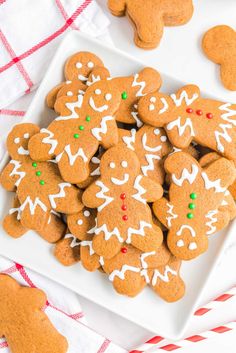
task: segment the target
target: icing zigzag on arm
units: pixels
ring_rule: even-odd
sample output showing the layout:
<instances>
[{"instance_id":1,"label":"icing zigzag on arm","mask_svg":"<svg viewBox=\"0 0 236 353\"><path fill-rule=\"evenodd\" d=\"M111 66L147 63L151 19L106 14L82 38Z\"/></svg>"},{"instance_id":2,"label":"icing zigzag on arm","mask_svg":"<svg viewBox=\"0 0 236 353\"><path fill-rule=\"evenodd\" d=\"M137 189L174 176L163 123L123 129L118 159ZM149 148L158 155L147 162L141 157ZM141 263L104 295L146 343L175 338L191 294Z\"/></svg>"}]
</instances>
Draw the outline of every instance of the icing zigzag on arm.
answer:
<instances>
[{"instance_id":1,"label":"icing zigzag on arm","mask_svg":"<svg viewBox=\"0 0 236 353\"><path fill-rule=\"evenodd\" d=\"M220 140L220 137L224 139L224 140L229 143L233 140L232 139L229 134L228 135L227 129L232 129L232 125L230 124L219 124L219 126L222 130L222 132L218 131L215 131L215 136L216 140L217 148L219 152L223 153L225 149L223 145Z\"/></svg>"},{"instance_id":2,"label":"icing zigzag on arm","mask_svg":"<svg viewBox=\"0 0 236 353\"><path fill-rule=\"evenodd\" d=\"M95 233L96 235L102 232L103 232L105 236L105 240L107 241L113 236L115 236L118 240L121 244L122 242L123 244L124 240L121 236L119 231L117 227L115 227L112 231L108 231L107 226L108 225L104 224L100 227L98 227L95 229Z\"/></svg>"},{"instance_id":3,"label":"icing zigzag on arm","mask_svg":"<svg viewBox=\"0 0 236 353\"><path fill-rule=\"evenodd\" d=\"M70 165L73 166L78 157L81 157L84 162L86 163L88 160L88 159L85 154L83 149L81 147L77 149L79 150L74 154L72 154L70 145L69 144L67 145L66 146L64 150L66 152L68 156Z\"/></svg>"},{"instance_id":4,"label":"icing zigzag on arm","mask_svg":"<svg viewBox=\"0 0 236 353\"><path fill-rule=\"evenodd\" d=\"M104 201L102 205L98 207L98 212L99 212L114 200L114 198L106 195L104 194L109 191L109 188L100 180L98 180L94 183L101 189L97 194L96 192L96 197L102 199L104 199Z\"/></svg>"},{"instance_id":5,"label":"icing zigzag on arm","mask_svg":"<svg viewBox=\"0 0 236 353\"><path fill-rule=\"evenodd\" d=\"M139 229L135 229L130 227L128 229L128 236L126 242L128 244L130 244L132 241L132 236L133 234L143 236L144 238L145 234L146 236L144 228L146 227L147 228L152 228L152 225L149 223L145 221L140 221L140 225Z\"/></svg>"},{"instance_id":6,"label":"icing zigzag on arm","mask_svg":"<svg viewBox=\"0 0 236 353\"><path fill-rule=\"evenodd\" d=\"M128 136L124 136L122 139L125 144L126 144L127 148L131 149L131 150L135 151L135 149L134 145L136 141L136 131L137 133L136 129L131 129L130 134L132 135Z\"/></svg>"},{"instance_id":7,"label":"icing zigzag on arm","mask_svg":"<svg viewBox=\"0 0 236 353\"><path fill-rule=\"evenodd\" d=\"M183 101L185 102L188 107L190 105L200 96L196 93L194 93L192 97L189 97L188 94L185 90L183 90L180 95L178 99L176 95L177 94L171 94L171 97L177 107L181 106Z\"/></svg>"},{"instance_id":8,"label":"icing zigzag on arm","mask_svg":"<svg viewBox=\"0 0 236 353\"><path fill-rule=\"evenodd\" d=\"M51 131L45 128L43 128L39 131L42 133L44 133L48 134L48 136L43 138L42 141L42 143L51 145L51 147L48 153L51 154L53 154L54 153L56 148L58 144L58 141L55 139L53 139L54 135Z\"/></svg>"},{"instance_id":9,"label":"icing zigzag on arm","mask_svg":"<svg viewBox=\"0 0 236 353\"><path fill-rule=\"evenodd\" d=\"M78 119L79 117L79 115L75 112L75 108L80 108L82 107L83 99L84 98L83 95L78 95L77 97L77 101L75 102L69 102L65 104L67 108L71 111L71 114L67 116L60 116L55 119L55 121L63 121L73 119Z\"/></svg>"},{"instance_id":10,"label":"icing zigzag on arm","mask_svg":"<svg viewBox=\"0 0 236 353\"><path fill-rule=\"evenodd\" d=\"M101 121L100 127L99 128L97 127L92 129L91 132L92 134L98 141L102 141L102 137L100 136L101 132L102 134L106 134L107 132L107 122L110 121L114 120L115 119L111 116L104 116Z\"/></svg>"},{"instance_id":11,"label":"icing zigzag on arm","mask_svg":"<svg viewBox=\"0 0 236 353\"><path fill-rule=\"evenodd\" d=\"M175 276L177 276L177 272L172 269L167 265L168 266L165 266L164 274L162 274L156 269L155 268L154 273L152 279L152 285L155 286L157 282L157 280L158 278L164 282L169 282L169 273Z\"/></svg>"},{"instance_id":12,"label":"icing zigzag on arm","mask_svg":"<svg viewBox=\"0 0 236 353\"><path fill-rule=\"evenodd\" d=\"M47 208L45 204L37 197L36 196L35 201L31 201L33 200L29 197L31 196L27 196L27 197L20 207L20 212L21 212L25 209L28 204L29 206L30 214L33 215L35 214L35 210L38 205L44 212L47 212Z\"/></svg>"},{"instance_id":13,"label":"icing zigzag on arm","mask_svg":"<svg viewBox=\"0 0 236 353\"><path fill-rule=\"evenodd\" d=\"M222 187L221 184L221 179L219 179L212 181L208 178L208 175L204 172L202 172L202 177L204 181L205 185L205 188L208 190L212 188L214 188L216 193L224 193L227 189L226 187Z\"/></svg>"},{"instance_id":14,"label":"icing zigzag on arm","mask_svg":"<svg viewBox=\"0 0 236 353\"><path fill-rule=\"evenodd\" d=\"M142 173L146 176L148 176L148 171L153 171L154 169L154 160L160 160L160 157L156 155L150 154L146 154L145 157L148 164L147 166L141 166Z\"/></svg>"},{"instance_id":15,"label":"icing zigzag on arm","mask_svg":"<svg viewBox=\"0 0 236 353\"><path fill-rule=\"evenodd\" d=\"M178 129L179 136L182 136L184 133L187 127L191 128L190 129L190 134L191 136L195 136L195 134L191 119L189 118L188 117L183 125L181 125L181 117L178 117L177 119L167 124L167 130L171 130L175 127L179 128Z\"/></svg>"},{"instance_id":16,"label":"icing zigzag on arm","mask_svg":"<svg viewBox=\"0 0 236 353\"><path fill-rule=\"evenodd\" d=\"M80 245L80 243L78 239L72 234L69 234L69 233L65 235L64 239L72 239L70 246L72 248L73 248Z\"/></svg>"},{"instance_id":17,"label":"icing zigzag on arm","mask_svg":"<svg viewBox=\"0 0 236 353\"><path fill-rule=\"evenodd\" d=\"M22 171L19 171L20 167L21 167L21 163L20 162L15 160L11 160L10 163L14 165L14 167L10 174L9 173L10 178L12 176L19 176L18 180L15 182L15 186L17 186L18 187L24 177L25 177L26 173Z\"/></svg>"},{"instance_id":18,"label":"icing zigzag on arm","mask_svg":"<svg viewBox=\"0 0 236 353\"><path fill-rule=\"evenodd\" d=\"M209 219L210 220L206 222L206 226L210 228L206 233L208 235L213 234L216 230L216 226L212 225L218 221L216 220L218 220L216 216L218 212L217 210L210 210L205 217Z\"/></svg>"},{"instance_id":19,"label":"icing zigzag on arm","mask_svg":"<svg viewBox=\"0 0 236 353\"><path fill-rule=\"evenodd\" d=\"M146 200L143 198L142 197L146 192L146 191L140 184L140 183L142 179L142 175L138 175L135 180L134 185L134 189L138 190L137 191L137 193L132 195L132 197L138 201L143 203L146 204Z\"/></svg>"},{"instance_id":20,"label":"icing zigzag on arm","mask_svg":"<svg viewBox=\"0 0 236 353\"><path fill-rule=\"evenodd\" d=\"M171 221L174 219L178 218L178 215L173 212L173 210L174 206L172 204L168 203L167 204L168 208L167 213L168 214L170 215L166 217L167 222L167 226L170 227L171 227L172 223Z\"/></svg>"},{"instance_id":21,"label":"icing zigzag on arm","mask_svg":"<svg viewBox=\"0 0 236 353\"><path fill-rule=\"evenodd\" d=\"M143 93L143 89L144 90L146 86L146 82L144 81L138 81L139 75L140 74L135 74L134 77L132 85L132 87L140 87L137 93L136 92L136 97L140 97L146 95Z\"/></svg>"},{"instance_id":22,"label":"icing zigzag on arm","mask_svg":"<svg viewBox=\"0 0 236 353\"><path fill-rule=\"evenodd\" d=\"M64 189L66 187L71 187L71 185L72 184L64 182L66 183L62 183L58 184L60 191L56 194L52 194L48 195L50 203L52 208L56 208L56 204L55 199L60 198L62 198L66 196Z\"/></svg>"},{"instance_id":23,"label":"icing zigzag on arm","mask_svg":"<svg viewBox=\"0 0 236 353\"><path fill-rule=\"evenodd\" d=\"M223 120L228 121L228 122L234 124L232 125L236 126L236 110L229 108L233 105L230 103L226 103L222 105L219 108L219 110L223 111L226 113L222 113L221 117ZM233 117L234 115L235 119L230 119L228 118Z\"/></svg>"}]
</instances>

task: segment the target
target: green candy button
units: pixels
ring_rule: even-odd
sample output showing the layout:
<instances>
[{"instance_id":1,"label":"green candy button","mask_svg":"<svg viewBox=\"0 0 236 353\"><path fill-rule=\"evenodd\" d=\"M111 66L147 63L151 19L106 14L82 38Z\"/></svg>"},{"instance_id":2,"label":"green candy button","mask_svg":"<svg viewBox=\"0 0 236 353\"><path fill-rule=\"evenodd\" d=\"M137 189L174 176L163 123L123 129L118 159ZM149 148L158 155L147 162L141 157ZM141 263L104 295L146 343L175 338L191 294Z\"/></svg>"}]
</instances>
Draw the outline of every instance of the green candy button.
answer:
<instances>
[{"instance_id":1,"label":"green candy button","mask_svg":"<svg viewBox=\"0 0 236 353\"><path fill-rule=\"evenodd\" d=\"M193 213L188 213L187 216L188 219L192 219L194 217Z\"/></svg>"},{"instance_id":2,"label":"green candy button","mask_svg":"<svg viewBox=\"0 0 236 353\"><path fill-rule=\"evenodd\" d=\"M37 163L35 162L33 162L32 165L33 167L37 167Z\"/></svg>"},{"instance_id":3,"label":"green candy button","mask_svg":"<svg viewBox=\"0 0 236 353\"><path fill-rule=\"evenodd\" d=\"M40 176L41 175L41 171L37 171L36 174L36 176Z\"/></svg>"},{"instance_id":4,"label":"green candy button","mask_svg":"<svg viewBox=\"0 0 236 353\"><path fill-rule=\"evenodd\" d=\"M79 134L74 134L74 138L77 138L75 139L79 138Z\"/></svg>"},{"instance_id":5,"label":"green candy button","mask_svg":"<svg viewBox=\"0 0 236 353\"><path fill-rule=\"evenodd\" d=\"M191 199L195 200L197 198L197 194L195 193L191 193L190 196Z\"/></svg>"},{"instance_id":6,"label":"green candy button","mask_svg":"<svg viewBox=\"0 0 236 353\"><path fill-rule=\"evenodd\" d=\"M195 209L196 207L197 206L193 203L191 203L188 205L189 209Z\"/></svg>"},{"instance_id":7,"label":"green candy button","mask_svg":"<svg viewBox=\"0 0 236 353\"><path fill-rule=\"evenodd\" d=\"M123 100L127 99L128 97L127 92L124 91L121 96Z\"/></svg>"},{"instance_id":8,"label":"green candy button","mask_svg":"<svg viewBox=\"0 0 236 353\"><path fill-rule=\"evenodd\" d=\"M40 180L39 184L40 182L40 185L44 185L45 183L45 181L44 180Z\"/></svg>"}]
</instances>

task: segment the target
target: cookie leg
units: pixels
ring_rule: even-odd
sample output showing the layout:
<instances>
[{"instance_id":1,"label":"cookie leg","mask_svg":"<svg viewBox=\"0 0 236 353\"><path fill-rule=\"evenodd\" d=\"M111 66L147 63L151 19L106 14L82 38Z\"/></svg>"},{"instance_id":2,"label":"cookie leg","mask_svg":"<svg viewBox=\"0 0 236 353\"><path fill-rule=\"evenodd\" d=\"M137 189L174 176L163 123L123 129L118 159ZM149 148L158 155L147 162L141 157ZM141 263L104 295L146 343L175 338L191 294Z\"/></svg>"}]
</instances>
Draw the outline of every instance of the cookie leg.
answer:
<instances>
[{"instance_id":1,"label":"cookie leg","mask_svg":"<svg viewBox=\"0 0 236 353\"><path fill-rule=\"evenodd\" d=\"M46 211L45 213L43 209L42 210L39 206L35 208L34 213L32 213L32 210L26 205L22 211L21 214L21 222L23 226L29 229L36 230L34 231L40 232L44 228L47 223L50 216L50 212Z\"/></svg>"},{"instance_id":2,"label":"cookie leg","mask_svg":"<svg viewBox=\"0 0 236 353\"><path fill-rule=\"evenodd\" d=\"M109 240L105 240L105 237L103 231L100 232L100 233L94 236L93 241L93 248L94 250L98 255L103 257L109 259L116 255L119 251L121 248L122 244L123 243L119 241L115 235L111 236Z\"/></svg>"},{"instance_id":3,"label":"cookie leg","mask_svg":"<svg viewBox=\"0 0 236 353\"><path fill-rule=\"evenodd\" d=\"M61 264L65 266L70 266L76 263L80 260L80 252L79 241L71 234L69 233L65 235L65 236L62 240L58 241L54 249L54 255Z\"/></svg>"},{"instance_id":4,"label":"cookie leg","mask_svg":"<svg viewBox=\"0 0 236 353\"><path fill-rule=\"evenodd\" d=\"M66 225L65 224L61 219L61 218L56 215L52 214L50 214L47 224L45 224L44 228L40 231L38 233L41 237L50 243L54 243L61 239L65 233L66 229Z\"/></svg>"},{"instance_id":5,"label":"cookie leg","mask_svg":"<svg viewBox=\"0 0 236 353\"><path fill-rule=\"evenodd\" d=\"M109 275L109 279L113 282L113 286L116 291L120 294L125 295L130 297L134 297L138 295L144 288L146 286L146 282L144 278L145 277L140 276L140 273L135 273L131 271L129 271L125 272L124 279L122 279L117 276L114 277L114 272L118 272L120 272L115 270L115 271Z\"/></svg>"},{"instance_id":6,"label":"cookie leg","mask_svg":"<svg viewBox=\"0 0 236 353\"><path fill-rule=\"evenodd\" d=\"M16 210L14 213L10 213L4 218L3 223L3 227L7 234L14 238L18 238L24 235L28 230L27 228L22 225L19 219L17 219L17 215L18 213Z\"/></svg>"},{"instance_id":7,"label":"cookie leg","mask_svg":"<svg viewBox=\"0 0 236 353\"><path fill-rule=\"evenodd\" d=\"M111 13L115 16L123 16L125 15L126 5L126 0L108 0L108 7Z\"/></svg>"},{"instance_id":8,"label":"cookie leg","mask_svg":"<svg viewBox=\"0 0 236 353\"><path fill-rule=\"evenodd\" d=\"M133 246L139 249L144 252L148 252L157 250L161 245L163 241L163 234L161 229L153 224L151 228L145 228L144 233L145 231L145 233L144 237L143 235L133 233L132 236L131 242Z\"/></svg>"},{"instance_id":9,"label":"cookie leg","mask_svg":"<svg viewBox=\"0 0 236 353\"><path fill-rule=\"evenodd\" d=\"M68 154L64 153L63 154L58 164L59 169L62 177L64 180L73 184L81 183L87 179L89 175L89 168L88 163L86 163L81 157L77 157L74 161L72 158L68 160Z\"/></svg>"}]
</instances>

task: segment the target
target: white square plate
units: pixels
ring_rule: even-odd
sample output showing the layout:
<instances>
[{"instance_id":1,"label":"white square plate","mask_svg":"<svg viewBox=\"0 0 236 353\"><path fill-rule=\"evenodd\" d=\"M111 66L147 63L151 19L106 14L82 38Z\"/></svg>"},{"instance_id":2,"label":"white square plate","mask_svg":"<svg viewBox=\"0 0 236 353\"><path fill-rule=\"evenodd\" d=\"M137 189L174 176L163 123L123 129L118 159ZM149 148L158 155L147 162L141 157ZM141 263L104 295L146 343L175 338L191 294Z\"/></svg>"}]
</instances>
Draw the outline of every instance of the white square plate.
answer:
<instances>
[{"instance_id":1,"label":"white square plate","mask_svg":"<svg viewBox=\"0 0 236 353\"><path fill-rule=\"evenodd\" d=\"M227 229L211 238L209 249L206 253L194 261L183 263L181 272L186 285L186 295L182 300L171 304L166 303L153 293L151 289L147 288L138 296L132 299L121 296L115 293L112 286L107 277L99 272L89 274L79 263L69 268L61 266L52 255L53 246L44 241L32 231L18 239L10 238L0 227L0 254L24 265L58 282L90 300L143 327L167 338L178 339L183 336L189 320L199 304L203 289L210 275L213 271L230 238L234 234L235 222ZM38 124L42 127L46 127L56 114L45 107L45 97L48 91L59 82L63 81L63 67L66 60L69 56L78 51L92 51L100 57L111 72L112 76L130 75L146 66L141 62L118 50L106 46L95 40L74 31L69 33L60 46L48 70L26 115L25 120ZM11 205L12 195L0 187L0 218L7 214ZM164 75L162 91L172 92L185 83ZM0 166L2 168L5 162L3 161Z\"/></svg>"}]
</instances>

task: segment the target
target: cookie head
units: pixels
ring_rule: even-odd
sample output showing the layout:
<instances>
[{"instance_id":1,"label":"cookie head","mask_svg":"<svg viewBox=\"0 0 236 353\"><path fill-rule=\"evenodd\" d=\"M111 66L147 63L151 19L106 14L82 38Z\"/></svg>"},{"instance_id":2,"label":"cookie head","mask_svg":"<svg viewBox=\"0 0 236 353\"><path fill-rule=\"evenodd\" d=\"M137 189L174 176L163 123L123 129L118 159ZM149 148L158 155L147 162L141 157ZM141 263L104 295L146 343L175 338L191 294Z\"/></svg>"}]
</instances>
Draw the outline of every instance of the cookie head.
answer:
<instances>
[{"instance_id":1,"label":"cookie head","mask_svg":"<svg viewBox=\"0 0 236 353\"><path fill-rule=\"evenodd\" d=\"M29 156L28 146L29 140L32 136L39 132L40 130L38 126L30 123L23 123L25 124L21 124L14 126L14 127L8 136L7 141L7 148L9 153L12 158L12 159L19 160L24 160L28 158Z\"/></svg>"},{"instance_id":2,"label":"cookie head","mask_svg":"<svg viewBox=\"0 0 236 353\"><path fill-rule=\"evenodd\" d=\"M117 146L108 150L103 156L101 160L100 171L101 169L101 175L106 177L110 183L121 186L127 183L136 176L139 172L140 166L138 158L134 152L125 147Z\"/></svg>"},{"instance_id":3,"label":"cookie head","mask_svg":"<svg viewBox=\"0 0 236 353\"><path fill-rule=\"evenodd\" d=\"M76 54L75 54L68 59L65 66L65 76L67 80L79 80L85 83L87 81L90 74L96 66L104 66L102 61L95 55L91 53L87 52L80 52Z\"/></svg>"},{"instance_id":4,"label":"cookie head","mask_svg":"<svg viewBox=\"0 0 236 353\"><path fill-rule=\"evenodd\" d=\"M87 101L91 114L101 114L104 116L109 115L110 112L112 112L116 111L119 107L120 101L121 99L119 91L108 81L104 80L97 82L88 88L85 95L84 99L86 100L87 98Z\"/></svg>"}]
</instances>

